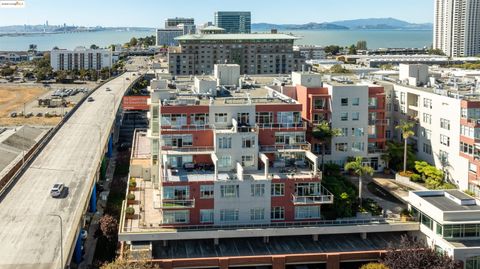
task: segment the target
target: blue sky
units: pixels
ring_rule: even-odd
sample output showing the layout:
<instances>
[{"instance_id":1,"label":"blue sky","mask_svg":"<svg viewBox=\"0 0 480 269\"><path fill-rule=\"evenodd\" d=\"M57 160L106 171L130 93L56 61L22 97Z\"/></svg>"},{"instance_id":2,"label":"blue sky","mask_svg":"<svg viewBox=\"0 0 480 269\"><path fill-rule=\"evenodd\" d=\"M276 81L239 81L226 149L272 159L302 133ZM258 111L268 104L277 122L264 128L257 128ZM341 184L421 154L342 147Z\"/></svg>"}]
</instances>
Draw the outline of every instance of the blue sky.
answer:
<instances>
[{"instance_id":1,"label":"blue sky","mask_svg":"<svg viewBox=\"0 0 480 269\"><path fill-rule=\"evenodd\" d=\"M134 26L161 27L165 18L179 16L195 17L197 24L213 20L213 12L219 10L243 10L252 11L252 22L291 23L322 22L348 19L367 18L392 17L418 23L433 22L433 0L75 0L26 0L26 9L0 9L0 25L25 24L42 24L47 20L51 24L60 24L94 26L98 25L107 26Z\"/></svg>"}]
</instances>

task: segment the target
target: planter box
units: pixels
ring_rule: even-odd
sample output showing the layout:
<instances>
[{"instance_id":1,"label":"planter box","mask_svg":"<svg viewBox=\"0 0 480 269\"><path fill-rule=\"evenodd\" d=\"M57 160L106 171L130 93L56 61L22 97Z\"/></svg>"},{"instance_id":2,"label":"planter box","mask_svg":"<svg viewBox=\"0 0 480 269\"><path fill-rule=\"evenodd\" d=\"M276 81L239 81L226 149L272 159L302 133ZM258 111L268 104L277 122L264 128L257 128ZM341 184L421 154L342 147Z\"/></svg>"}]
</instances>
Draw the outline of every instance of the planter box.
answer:
<instances>
[{"instance_id":1,"label":"planter box","mask_svg":"<svg viewBox=\"0 0 480 269\"><path fill-rule=\"evenodd\" d=\"M402 176L398 173L396 173L395 178L395 180L406 185L410 184L411 182L410 183L410 178L408 177Z\"/></svg>"},{"instance_id":2,"label":"planter box","mask_svg":"<svg viewBox=\"0 0 480 269\"><path fill-rule=\"evenodd\" d=\"M134 200L127 200L127 205L132 205L136 204L136 201Z\"/></svg>"},{"instance_id":3,"label":"planter box","mask_svg":"<svg viewBox=\"0 0 480 269\"><path fill-rule=\"evenodd\" d=\"M401 176L398 172L395 176L395 180L406 186L415 190L427 190L429 189L417 183L411 181L409 177L407 177Z\"/></svg>"}]
</instances>

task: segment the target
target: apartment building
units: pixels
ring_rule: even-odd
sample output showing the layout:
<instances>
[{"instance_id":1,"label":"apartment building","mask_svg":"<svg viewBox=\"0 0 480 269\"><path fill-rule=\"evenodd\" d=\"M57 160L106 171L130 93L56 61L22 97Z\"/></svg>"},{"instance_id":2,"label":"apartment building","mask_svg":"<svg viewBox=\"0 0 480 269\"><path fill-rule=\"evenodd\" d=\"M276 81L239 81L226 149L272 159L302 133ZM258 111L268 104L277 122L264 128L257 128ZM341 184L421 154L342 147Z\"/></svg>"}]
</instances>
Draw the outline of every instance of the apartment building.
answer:
<instances>
[{"instance_id":1,"label":"apartment building","mask_svg":"<svg viewBox=\"0 0 480 269\"><path fill-rule=\"evenodd\" d=\"M276 89L295 99L303 105L302 116L309 124L311 132L317 124L325 121L329 123L331 127L341 131L341 135L333 138L331 142L325 144L325 162L332 162L343 166L349 157L364 156L364 162L378 171L383 170L384 164L381 156L385 149L387 125L386 114L386 102L385 91L383 87L369 82L358 80L354 81L353 78L327 77L324 82L320 75L306 72L293 72L292 77L292 84ZM309 136L309 141L312 145L312 150L315 154L322 155L323 148L321 142Z\"/></svg>"},{"instance_id":2,"label":"apartment building","mask_svg":"<svg viewBox=\"0 0 480 269\"><path fill-rule=\"evenodd\" d=\"M216 26L225 29L225 33L236 34L241 33L246 34L251 33L251 12L227 11L219 11L214 13L214 22Z\"/></svg>"},{"instance_id":3,"label":"apartment building","mask_svg":"<svg viewBox=\"0 0 480 269\"><path fill-rule=\"evenodd\" d=\"M284 34L203 34L201 35L187 35L176 38L179 43L179 47L171 48L168 53L169 61L169 72L173 75L212 74L213 70L215 64L236 64L240 65L241 74L287 74L293 71L300 70L305 62L304 58L300 56L300 54L293 51L293 44L297 37Z\"/></svg>"},{"instance_id":4,"label":"apartment building","mask_svg":"<svg viewBox=\"0 0 480 269\"><path fill-rule=\"evenodd\" d=\"M463 56L474 56L480 54L480 0L434 0L434 34L433 38L434 42L433 47L436 49L440 49L448 56L454 57Z\"/></svg>"},{"instance_id":5,"label":"apartment building","mask_svg":"<svg viewBox=\"0 0 480 269\"><path fill-rule=\"evenodd\" d=\"M167 18L165 21L165 27L166 29L171 28L175 28L179 25L183 24L186 25L195 25L195 23L194 18L188 18L177 17L173 18Z\"/></svg>"},{"instance_id":6,"label":"apartment building","mask_svg":"<svg viewBox=\"0 0 480 269\"><path fill-rule=\"evenodd\" d=\"M112 53L110 50L102 49L88 49L84 47L78 47L73 50L59 49L53 49L50 53L50 58L51 66L54 71L63 70L100 70L103 68L111 68L113 64L112 57Z\"/></svg>"},{"instance_id":7,"label":"apartment building","mask_svg":"<svg viewBox=\"0 0 480 269\"><path fill-rule=\"evenodd\" d=\"M326 55L324 47L319 46L307 45L302 45L298 46L293 46L294 51L299 51L300 55L304 57L307 60L318 60L325 59Z\"/></svg>"},{"instance_id":8,"label":"apartment building","mask_svg":"<svg viewBox=\"0 0 480 269\"><path fill-rule=\"evenodd\" d=\"M196 34L196 26L193 18L182 18L176 17L174 18L169 18L165 20L165 28L156 30L156 46L175 46L179 44L175 38L183 35L192 34Z\"/></svg>"},{"instance_id":9,"label":"apartment building","mask_svg":"<svg viewBox=\"0 0 480 269\"><path fill-rule=\"evenodd\" d=\"M463 192L455 190L438 191L417 191L409 193L409 208L420 223L420 234L430 246L440 252L444 252L454 259L463 263L461 268L472 269L476 269L480 268L480 245L478 240L480 237L480 206L478 200L463 193Z\"/></svg>"}]
</instances>

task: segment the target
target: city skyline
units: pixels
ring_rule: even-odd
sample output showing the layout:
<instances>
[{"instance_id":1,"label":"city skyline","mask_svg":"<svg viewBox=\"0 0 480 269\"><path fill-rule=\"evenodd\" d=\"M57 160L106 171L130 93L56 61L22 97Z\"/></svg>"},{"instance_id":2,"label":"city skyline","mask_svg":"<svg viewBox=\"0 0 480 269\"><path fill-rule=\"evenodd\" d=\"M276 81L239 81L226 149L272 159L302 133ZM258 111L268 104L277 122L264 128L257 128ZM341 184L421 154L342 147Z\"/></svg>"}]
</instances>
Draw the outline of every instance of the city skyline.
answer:
<instances>
[{"instance_id":1,"label":"city skyline","mask_svg":"<svg viewBox=\"0 0 480 269\"><path fill-rule=\"evenodd\" d=\"M227 10L236 11L252 11L252 23L266 22L271 23L293 23L326 22L342 20L369 18L382 18L391 17L414 23L422 23L433 22L433 1L429 0L382 1L378 0L369 0L363 1L347 0L340 3L333 0L325 0L314 2L307 0L294 4L285 0L276 1L274 6L269 3L250 0L243 1L244 5L239 6L232 2L213 0L206 0L201 3L192 0L187 6L184 2L173 2L166 6L159 2L151 0L144 0L143 5L139 7L138 2L124 3L120 4L113 0L100 1L88 0L82 1L81 5L75 4L75 12L70 12L73 1L50 0L46 1L34 0L27 0L25 8L17 9L0 9L0 25L44 24L48 20L50 25L59 25L64 23L68 25L99 26L112 27L116 26L147 27L159 27L163 25L165 19L169 17L195 17L197 24L213 20L215 11ZM107 10L117 15L113 18L104 16ZM287 17L285 12L294 15ZM295 16L295 14L302 14L302 16ZM130 12L137 9L139 12ZM308 9L304 8L309 5Z\"/></svg>"}]
</instances>

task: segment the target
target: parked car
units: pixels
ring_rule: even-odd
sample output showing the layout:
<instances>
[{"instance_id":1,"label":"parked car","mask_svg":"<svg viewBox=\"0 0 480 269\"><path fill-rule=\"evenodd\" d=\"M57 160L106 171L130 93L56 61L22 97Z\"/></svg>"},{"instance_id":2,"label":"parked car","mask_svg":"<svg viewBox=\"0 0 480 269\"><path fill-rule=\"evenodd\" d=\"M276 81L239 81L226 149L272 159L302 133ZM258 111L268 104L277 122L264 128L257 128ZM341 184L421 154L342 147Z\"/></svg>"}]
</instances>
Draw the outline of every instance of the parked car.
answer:
<instances>
[{"instance_id":1,"label":"parked car","mask_svg":"<svg viewBox=\"0 0 480 269\"><path fill-rule=\"evenodd\" d=\"M51 196L54 198L56 198L61 197L65 189L65 187L63 183L55 183L50 192Z\"/></svg>"},{"instance_id":2,"label":"parked car","mask_svg":"<svg viewBox=\"0 0 480 269\"><path fill-rule=\"evenodd\" d=\"M111 91L111 90L108 86L106 89L107 92Z\"/></svg>"},{"instance_id":3,"label":"parked car","mask_svg":"<svg viewBox=\"0 0 480 269\"><path fill-rule=\"evenodd\" d=\"M94 100L94 98L92 97L88 97L87 101L89 102L93 102Z\"/></svg>"},{"instance_id":4,"label":"parked car","mask_svg":"<svg viewBox=\"0 0 480 269\"><path fill-rule=\"evenodd\" d=\"M80 233L80 234L82 240L86 240L88 235L88 234L87 230L83 229L82 229Z\"/></svg>"}]
</instances>

